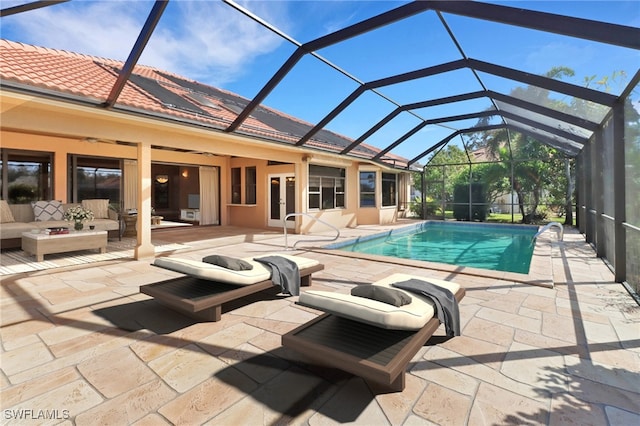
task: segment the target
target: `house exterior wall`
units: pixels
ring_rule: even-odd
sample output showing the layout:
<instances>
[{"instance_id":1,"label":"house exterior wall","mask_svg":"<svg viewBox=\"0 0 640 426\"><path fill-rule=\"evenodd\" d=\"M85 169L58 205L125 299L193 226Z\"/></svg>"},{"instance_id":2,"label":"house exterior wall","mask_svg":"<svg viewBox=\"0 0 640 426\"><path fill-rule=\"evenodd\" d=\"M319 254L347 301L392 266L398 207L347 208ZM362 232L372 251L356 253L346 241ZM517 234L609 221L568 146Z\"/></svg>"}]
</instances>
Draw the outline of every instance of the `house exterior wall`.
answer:
<instances>
[{"instance_id":1,"label":"house exterior wall","mask_svg":"<svg viewBox=\"0 0 640 426\"><path fill-rule=\"evenodd\" d=\"M220 168L220 224L257 228L268 228L268 176L272 173L290 173L296 175L296 212L303 212L341 228L365 224L393 223L398 216L396 207L379 208L381 196L377 196L377 208L359 208L359 170L362 163L336 154L318 152L305 148L272 144L236 135L139 116L19 94L2 92L2 148L53 152L53 197L67 203L68 154L141 160L140 146L151 146L150 159L152 163L176 164L190 167L215 166ZM327 210L308 211L308 164L345 168L345 207ZM257 200L255 205L231 204L231 167L256 167ZM308 217L298 217L295 231L300 233L323 232L327 230L326 226ZM139 171L141 182L152 182L150 167L141 167ZM379 181L383 167L367 163L367 170L376 170ZM270 159L286 164L268 165ZM98 139L97 143L86 142L87 137ZM140 200L139 205L150 200ZM202 152L214 154L202 156ZM159 149L165 147L179 150Z\"/></svg>"},{"instance_id":2,"label":"house exterior wall","mask_svg":"<svg viewBox=\"0 0 640 426\"><path fill-rule=\"evenodd\" d=\"M225 175L225 179L220 180L226 183L226 193L225 197L221 197L221 205L222 209L227 211L229 218L229 225L245 227L264 228L267 223L262 219L266 214L266 199L263 199L263 191L257 190L256 197L256 204L252 205L242 203L238 204L232 204L231 185L231 169L237 167L241 168L242 189L245 187L245 174L244 172L246 167L256 167L256 184L259 188L260 183L264 180L264 171L267 161L250 158L231 158L229 162L229 166L226 170L222 170L221 174ZM243 190L241 195L244 203L245 194Z\"/></svg>"}]
</instances>

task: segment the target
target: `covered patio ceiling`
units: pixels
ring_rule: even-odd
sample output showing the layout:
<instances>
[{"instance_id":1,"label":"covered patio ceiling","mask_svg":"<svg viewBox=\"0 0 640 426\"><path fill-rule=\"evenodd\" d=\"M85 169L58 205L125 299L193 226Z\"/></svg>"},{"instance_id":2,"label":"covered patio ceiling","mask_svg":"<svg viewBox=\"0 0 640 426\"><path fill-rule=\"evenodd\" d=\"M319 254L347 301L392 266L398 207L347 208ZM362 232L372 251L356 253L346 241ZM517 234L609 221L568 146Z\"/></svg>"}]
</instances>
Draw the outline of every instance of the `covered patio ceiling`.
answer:
<instances>
[{"instance_id":1,"label":"covered patio ceiling","mask_svg":"<svg viewBox=\"0 0 640 426\"><path fill-rule=\"evenodd\" d=\"M477 132L505 128L530 136L572 157L577 155L619 100L621 94L640 81L637 52L640 48L640 29L631 26L497 4L472 1L418 1L406 3L386 2L377 6L388 9L368 18L304 42L298 41L250 9L251 1L244 7L230 0L223 0L228 8L264 30L281 38L288 47L288 54L282 54L247 102L239 104L236 119L223 131L239 133L242 124L263 104L279 109L276 93L280 87L290 84L294 74L297 82L308 66L322 66L327 75L327 83L310 81L306 84L330 87L336 78L340 79L330 101L314 97L319 89L303 85L296 95L300 103L319 102L315 118L301 117L314 125L310 128L291 129L297 146L304 146L340 120L357 122L349 134L335 129L354 141L342 149L341 155L356 156L353 149L364 143L379 148L369 159L388 164L387 154L399 155L409 160L405 167L418 166L425 157L459 137ZM523 64L523 69L509 65L520 55L502 46L508 38L532 31L545 36L543 43L562 42L568 38L582 40L598 61L611 62L611 74L620 71L627 76L629 83L615 92L610 85L580 85L545 76ZM115 108L119 96L161 22L170 1L154 2L109 95L97 108ZM359 43L367 43L368 34L387 30L390 45L409 47L400 57L387 58L383 46L375 58L357 54ZM58 7L63 1L39 1L2 9L2 18L29 13L40 8ZM485 47L499 54L490 54L478 49L470 39L466 26L479 24L477 37L485 37L484 30L492 35ZM353 48L350 58L333 54L332 47ZM632 69L616 68L618 57L631 58ZM417 24L424 31L414 37L424 37L424 46L411 37ZM557 62L556 67L571 66L571 50L566 50L568 64ZM374 113L362 109L362 104L379 106ZM409 61L410 55L425 56L419 61ZM431 56L450 58L433 63ZM298 118L297 110L284 112ZM360 76L352 70L365 70ZM446 50L448 54L431 55ZM579 7L580 2L569 2Z\"/></svg>"}]
</instances>

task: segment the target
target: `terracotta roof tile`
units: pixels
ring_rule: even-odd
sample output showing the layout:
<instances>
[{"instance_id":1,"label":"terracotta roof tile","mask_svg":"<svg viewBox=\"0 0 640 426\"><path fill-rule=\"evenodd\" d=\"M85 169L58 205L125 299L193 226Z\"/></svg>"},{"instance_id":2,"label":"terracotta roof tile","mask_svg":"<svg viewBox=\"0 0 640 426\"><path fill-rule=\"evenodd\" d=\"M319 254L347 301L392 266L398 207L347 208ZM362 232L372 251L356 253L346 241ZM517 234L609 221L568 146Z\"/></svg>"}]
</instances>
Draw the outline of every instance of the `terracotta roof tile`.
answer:
<instances>
[{"instance_id":1,"label":"terracotta roof tile","mask_svg":"<svg viewBox=\"0 0 640 426\"><path fill-rule=\"evenodd\" d=\"M105 102L123 66L123 62L110 59L25 44L2 39L0 43L0 73L3 83L14 82L81 97L98 104ZM162 114L180 120L198 121L219 129L225 129L238 116L225 102L238 102L248 104L249 100L227 91L207 86L179 75L142 65L135 65L133 72L136 77L127 82L116 102L116 106L124 106L148 113ZM243 122L237 132L293 144L301 137L277 129L257 119L252 115ZM352 140L325 130L323 136L330 138L327 142L316 138L307 142L307 146L339 153ZM312 127L310 123L303 122L297 118L261 105L262 114L272 114L282 120L281 129ZM161 98L163 93L173 93L183 105L194 105L189 110L168 106ZM362 143L351 154L369 158L380 151L376 148ZM214 107L202 104L188 96L195 89L203 88L206 93L196 93L200 97L204 96ZM137 85L134 81L149 82L160 87L156 92ZM212 95L212 93L229 98L225 100ZM336 146L337 141L343 141L344 146ZM398 160L407 161L397 156ZM387 155L390 159L396 156Z\"/></svg>"}]
</instances>

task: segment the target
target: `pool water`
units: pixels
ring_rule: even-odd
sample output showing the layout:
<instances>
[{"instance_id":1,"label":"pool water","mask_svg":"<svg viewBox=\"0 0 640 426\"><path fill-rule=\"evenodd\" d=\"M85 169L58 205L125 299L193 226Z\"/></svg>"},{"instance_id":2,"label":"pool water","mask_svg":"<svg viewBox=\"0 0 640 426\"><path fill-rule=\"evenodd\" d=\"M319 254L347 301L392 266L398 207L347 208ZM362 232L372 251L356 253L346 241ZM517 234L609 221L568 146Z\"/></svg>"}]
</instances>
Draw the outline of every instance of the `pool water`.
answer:
<instances>
[{"instance_id":1,"label":"pool water","mask_svg":"<svg viewBox=\"0 0 640 426\"><path fill-rule=\"evenodd\" d=\"M425 222L418 225L360 239L355 242L340 243L327 247L355 252L442 263L485 269L528 274L534 247L533 237L537 231L536 227L512 225L493 225L446 222Z\"/></svg>"}]
</instances>

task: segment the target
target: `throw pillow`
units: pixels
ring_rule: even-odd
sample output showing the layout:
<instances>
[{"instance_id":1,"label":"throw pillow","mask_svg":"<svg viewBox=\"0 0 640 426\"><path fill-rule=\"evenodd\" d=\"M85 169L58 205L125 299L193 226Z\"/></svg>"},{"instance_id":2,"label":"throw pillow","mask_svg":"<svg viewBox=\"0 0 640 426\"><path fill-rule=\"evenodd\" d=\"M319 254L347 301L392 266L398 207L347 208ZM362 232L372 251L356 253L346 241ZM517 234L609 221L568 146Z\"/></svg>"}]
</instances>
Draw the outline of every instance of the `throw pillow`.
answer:
<instances>
[{"instance_id":1,"label":"throw pillow","mask_svg":"<svg viewBox=\"0 0 640 426\"><path fill-rule=\"evenodd\" d=\"M87 199L82 201L81 206L92 211L94 215L94 219L108 219L109 217L108 213L109 205L109 199Z\"/></svg>"},{"instance_id":2,"label":"throw pillow","mask_svg":"<svg viewBox=\"0 0 640 426\"><path fill-rule=\"evenodd\" d=\"M386 287L374 285L360 285L355 287L351 291L351 295L370 299L397 306L402 306L411 303L412 298L404 292Z\"/></svg>"},{"instance_id":3,"label":"throw pillow","mask_svg":"<svg viewBox=\"0 0 640 426\"><path fill-rule=\"evenodd\" d=\"M254 267L250 263L243 260L231 257L220 255L211 255L203 258L202 262L208 263L223 267L227 269L238 271L243 270L250 270Z\"/></svg>"},{"instance_id":4,"label":"throw pillow","mask_svg":"<svg viewBox=\"0 0 640 426\"><path fill-rule=\"evenodd\" d=\"M0 200L0 223L11 223L15 222L15 220L12 213L6 200Z\"/></svg>"},{"instance_id":5,"label":"throw pillow","mask_svg":"<svg viewBox=\"0 0 640 426\"><path fill-rule=\"evenodd\" d=\"M35 221L63 220L64 210L61 202L56 200L50 201L37 201L31 203L33 209Z\"/></svg>"}]
</instances>

